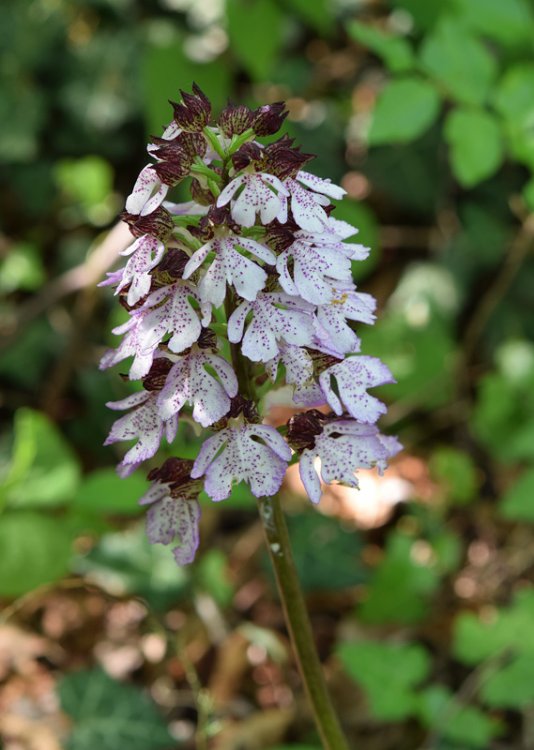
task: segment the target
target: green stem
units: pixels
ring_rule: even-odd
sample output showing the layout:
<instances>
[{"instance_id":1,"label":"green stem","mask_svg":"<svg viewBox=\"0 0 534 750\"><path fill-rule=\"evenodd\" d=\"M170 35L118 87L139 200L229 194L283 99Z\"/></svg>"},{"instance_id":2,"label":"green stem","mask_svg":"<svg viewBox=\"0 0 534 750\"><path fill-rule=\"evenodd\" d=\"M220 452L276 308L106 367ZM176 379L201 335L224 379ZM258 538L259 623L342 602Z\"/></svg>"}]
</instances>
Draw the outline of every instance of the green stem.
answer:
<instances>
[{"instance_id":1,"label":"green stem","mask_svg":"<svg viewBox=\"0 0 534 750\"><path fill-rule=\"evenodd\" d=\"M343 733L326 687L304 599L293 559L287 526L278 496L260 498L259 509L268 548L285 614L286 620L302 678L320 737L326 750L348 750L348 745Z\"/></svg>"}]
</instances>

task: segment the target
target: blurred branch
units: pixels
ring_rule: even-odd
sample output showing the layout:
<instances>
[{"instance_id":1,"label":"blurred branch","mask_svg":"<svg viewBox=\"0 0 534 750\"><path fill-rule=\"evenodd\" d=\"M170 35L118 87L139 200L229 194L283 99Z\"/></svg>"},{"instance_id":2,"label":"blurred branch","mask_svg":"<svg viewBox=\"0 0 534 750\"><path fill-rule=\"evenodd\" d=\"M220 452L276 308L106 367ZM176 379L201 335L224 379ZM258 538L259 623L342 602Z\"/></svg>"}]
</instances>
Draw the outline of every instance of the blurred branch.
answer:
<instances>
[{"instance_id":1,"label":"blurred branch","mask_svg":"<svg viewBox=\"0 0 534 750\"><path fill-rule=\"evenodd\" d=\"M59 276L48 284L36 295L20 306L13 317L7 317L0 323L0 336L4 337L0 344L0 349L7 348L26 326L66 296L96 284L116 260L122 250L126 248L131 241L132 237L126 224L120 221L109 232L101 243L97 245L84 262Z\"/></svg>"},{"instance_id":2,"label":"blurred branch","mask_svg":"<svg viewBox=\"0 0 534 750\"><path fill-rule=\"evenodd\" d=\"M530 214L523 218L522 226L517 236L510 246L508 253L496 277L486 290L467 325L463 341L461 365L465 368L471 361L478 343L495 310L510 288L524 261L534 247L534 214Z\"/></svg>"},{"instance_id":3,"label":"blurred branch","mask_svg":"<svg viewBox=\"0 0 534 750\"><path fill-rule=\"evenodd\" d=\"M443 233L436 227L402 226L404 225L385 225L380 228L380 242L381 246L390 248L403 249L427 249L439 245L443 238Z\"/></svg>"}]
</instances>

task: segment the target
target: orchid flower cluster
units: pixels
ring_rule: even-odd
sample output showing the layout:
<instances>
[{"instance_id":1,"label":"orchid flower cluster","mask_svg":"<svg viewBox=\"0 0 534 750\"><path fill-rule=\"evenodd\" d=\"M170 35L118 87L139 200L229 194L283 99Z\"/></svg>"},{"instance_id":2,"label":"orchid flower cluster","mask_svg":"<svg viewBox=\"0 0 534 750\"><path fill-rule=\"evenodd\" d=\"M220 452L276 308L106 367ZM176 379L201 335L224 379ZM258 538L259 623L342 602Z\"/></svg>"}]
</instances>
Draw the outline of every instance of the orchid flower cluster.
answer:
<instances>
[{"instance_id":1,"label":"orchid flower cluster","mask_svg":"<svg viewBox=\"0 0 534 750\"><path fill-rule=\"evenodd\" d=\"M135 239L122 255L129 257L124 267L109 274L103 285L114 285L130 319L112 332L122 337L119 347L105 353L100 366L105 369L132 357L128 378L142 381L143 389L108 407L127 412L114 423L106 442L135 441L118 466L119 475L126 476L157 453L163 435L170 445L175 438L179 419L190 420L211 431L194 461L171 457L147 475L152 485L140 502L148 506L147 531L151 543L173 544L177 564L192 562L199 540L199 494L203 489L214 502L228 498L235 482L246 481L255 497L273 496L279 490L289 463L299 460L301 479L312 502L320 502L322 480L357 487L356 469L377 466L381 472L400 446L395 438L380 435L376 423L386 407L366 389L394 381L388 368L377 358L360 354L360 342L352 323L374 323L375 301L370 295L358 291L352 279L351 262L366 259L369 248L345 241L359 230L333 217L331 199L342 199L345 190L302 169L313 156L301 152L286 135L266 144L258 140L278 133L287 113L282 102L255 109L229 104L212 125L210 101L196 85L173 106L174 118L161 137L153 137L147 149L152 162L143 168L121 214ZM261 398L269 387L290 386L296 413L280 430L262 421ZM170 191L185 180L191 200L183 204L167 200Z\"/></svg>"}]
</instances>

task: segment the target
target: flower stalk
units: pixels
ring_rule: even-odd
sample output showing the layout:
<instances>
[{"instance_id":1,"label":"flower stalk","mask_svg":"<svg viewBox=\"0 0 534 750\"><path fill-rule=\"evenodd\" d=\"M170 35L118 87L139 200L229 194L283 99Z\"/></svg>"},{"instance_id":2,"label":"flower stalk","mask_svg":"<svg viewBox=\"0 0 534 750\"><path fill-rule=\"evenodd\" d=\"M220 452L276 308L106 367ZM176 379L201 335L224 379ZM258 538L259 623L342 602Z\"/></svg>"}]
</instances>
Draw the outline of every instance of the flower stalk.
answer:
<instances>
[{"instance_id":1,"label":"flower stalk","mask_svg":"<svg viewBox=\"0 0 534 750\"><path fill-rule=\"evenodd\" d=\"M288 531L279 496L263 497L258 500L259 512L262 522L267 546L274 571L287 625L301 676L316 726L325 750L350 750L342 730L327 689L315 644L308 614L292 554Z\"/></svg>"}]
</instances>

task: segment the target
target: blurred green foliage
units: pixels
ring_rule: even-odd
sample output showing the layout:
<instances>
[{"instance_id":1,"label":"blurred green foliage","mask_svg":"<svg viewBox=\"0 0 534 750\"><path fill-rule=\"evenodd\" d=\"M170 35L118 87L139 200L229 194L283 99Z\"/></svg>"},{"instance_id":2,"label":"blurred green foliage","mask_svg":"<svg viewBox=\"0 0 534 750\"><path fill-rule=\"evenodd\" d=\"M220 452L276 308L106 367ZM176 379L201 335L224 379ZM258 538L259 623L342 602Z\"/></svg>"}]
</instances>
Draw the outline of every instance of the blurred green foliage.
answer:
<instances>
[{"instance_id":1,"label":"blurred green foliage","mask_svg":"<svg viewBox=\"0 0 534 750\"><path fill-rule=\"evenodd\" d=\"M254 522L251 494L242 485L220 508L203 501L204 537L196 566L178 570L166 548L147 545L137 500L147 486L142 474L120 481L114 473L112 451L101 447L113 418L103 405L130 392L117 375L97 372L97 361L122 313L109 293L95 291L93 278L72 289L61 275L84 264L117 215L145 158L146 135L159 134L171 115L167 100L197 81L219 109L228 98L254 105L286 98L289 107L288 132L317 157L312 169L343 184L349 194L335 214L360 227L360 241L373 247L369 260L353 268L358 284L378 297L381 310L376 327L362 331L362 348L388 362L399 383L381 390L391 406L386 427L400 436L406 448L405 472L391 481L409 481L409 502L399 505L380 528L358 532L318 513L296 512L289 519L303 588L314 597L350 595L333 650L369 719L354 744L362 749L374 726L395 726L400 731L380 749L407 747L450 750L494 748L497 740L519 748L533 709L534 609L531 585L534 541L534 275L532 215L534 208L534 2L530 0L381 0L375 3L353 0L5 0L0 11L0 160L0 312L2 320L0 474L0 597L14 599L75 573L115 596L142 597L157 616L204 596L230 618L235 617L234 541ZM65 675L58 686L62 707L74 722L68 748L172 747L165 722L139 690L93 671ZM200 439L184 424L172 453L194 458ZM312 749L308 736L283 748Z\"/></svg>"},{"instance_id":2,"label":"blurred green foliage","mask_svg":"<svg viewBox=\"0 0 534 750\"><path fill-rule=\"evenodd\" d=\"M156 707L139 689L112 679L102 670L97 669L89 671L79 671L63 677L58 689L62 707L75 723L75 727L66 745L67 750L90 750L96 745L104 750L114 750L126 744L133 750L156 750L160 748L168 748L173 742L165 724Z\"/></svg>"}]
</instances>

